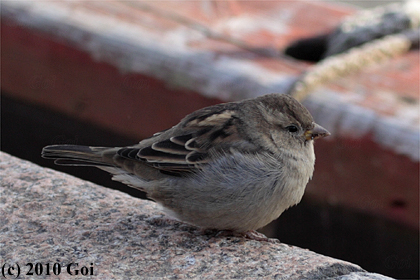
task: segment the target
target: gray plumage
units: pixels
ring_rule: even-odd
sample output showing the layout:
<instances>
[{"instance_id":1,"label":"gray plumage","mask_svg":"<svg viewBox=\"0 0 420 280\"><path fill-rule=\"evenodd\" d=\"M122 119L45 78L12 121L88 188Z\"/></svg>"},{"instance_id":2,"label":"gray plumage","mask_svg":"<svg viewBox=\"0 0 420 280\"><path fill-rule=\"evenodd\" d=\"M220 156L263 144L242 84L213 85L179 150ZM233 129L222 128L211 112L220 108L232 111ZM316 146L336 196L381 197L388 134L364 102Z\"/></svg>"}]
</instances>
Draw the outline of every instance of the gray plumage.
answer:
<instances>
[{"instance_id":1,"label":"gray plumage","mask_svg":"<svg viewBox=\"0 0 420 280\"><path fill-rule=\"evenodd\" d=\"M307 183L313 174L315 161L313 140L329 135L328 131L314 123L312 116L300 103L288 95L272 94L252 99L215 105L198 110L187 116L177 125L129 147L113 148L70 145L56 145L44 147L42 157L55 159L56 164L65 165L80 165L95 166L113 174L113 179L142 190L151 198L163 206L168 213L183 221L205 228L236 231L242 233L250 232L262 227L278 217L282 212L300 201Z\"/></svg>"}]
</instances>

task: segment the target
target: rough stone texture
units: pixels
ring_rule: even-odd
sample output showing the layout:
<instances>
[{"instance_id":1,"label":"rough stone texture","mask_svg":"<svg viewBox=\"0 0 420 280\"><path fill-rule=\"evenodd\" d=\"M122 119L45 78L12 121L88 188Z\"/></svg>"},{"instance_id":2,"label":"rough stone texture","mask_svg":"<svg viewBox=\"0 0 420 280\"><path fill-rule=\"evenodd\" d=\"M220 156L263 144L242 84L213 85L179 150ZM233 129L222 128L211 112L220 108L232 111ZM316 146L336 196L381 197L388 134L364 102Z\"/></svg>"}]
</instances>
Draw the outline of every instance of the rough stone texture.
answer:
<instances>
[{"instance_id":1,"label":"rough stone texture","mask_svg":"<svg viewBox=\"0 0 420 280\"><path fill-rule=\"evenodd\" d=\"M0 152L0 177L1 181L0 198L0 266L20 265L24 274L29 270L27 263L42 263L46 274L46 264L58 263L63 267L59 279L66 279L72 277L67 273L66 266L71 263L79 263L79 268L86 266L89 273L93 267L93 275L84 278L108 279L113 278L128 279L153 277L168 278L232 279L230 278L263 277L281 279L391 279L381 275L368 273L356 265L285 244L277 244L247 240L242 238L217 236L213 233L204 233L195 227L167 218L153 202L136 199L120 192L111 190L52 170L44 168ZM76 268L72 266L73 274Z\"/></svg>"}]
</instances>

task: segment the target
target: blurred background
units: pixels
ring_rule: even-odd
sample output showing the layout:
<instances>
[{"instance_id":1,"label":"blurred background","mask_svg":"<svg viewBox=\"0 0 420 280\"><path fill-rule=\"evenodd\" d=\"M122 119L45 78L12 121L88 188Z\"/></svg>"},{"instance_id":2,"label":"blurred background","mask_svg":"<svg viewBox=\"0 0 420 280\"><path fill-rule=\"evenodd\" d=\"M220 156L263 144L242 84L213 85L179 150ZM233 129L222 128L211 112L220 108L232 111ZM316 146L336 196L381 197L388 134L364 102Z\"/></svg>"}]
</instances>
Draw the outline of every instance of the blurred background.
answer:
<instances>
[{"instance_id":1,"label":"blurred background","mask_svg":"<svg viewBox=\"0 0 420 280\"><path fill-rule=\"evenodd\" d=\"M318 70L317 66L327 59L328 44L334 34L347 35L339 26L364 9L391 3L387 1L202 1L173 2L105 1L3 2L1 12L1 150L23 159L68 173L110 188L117 189L136 197L145 198L144 194L111 180L107 173L91 168L61 167L39 157L42 147L53 144L70 144L106 146L127 146L175 124L188 113L203 107L223 102L252 97L272 92L291 93L296 81ZM318 122L332 132L333 136L316 143L316 163L314 176L301 203L285 212L280 218L262 230L266 235L279 238L282 242L355 263L367 270L400 279L419 279L419 50L410 36L412 45L398 51L384 59L374 53L361 57L362 62L375 56L375 63L346 71L344 75L326 79L300 99ZM414 8L419 1L398 2L396 7L364 14L355 29L358 33L346 42L366 37L366 43L393 34L407 34L407 30L418 28L420 12Z\"/></svg>"},{"instance_id":2,"label":"blurred background","mask_svg":"<svg viewBox=\"0 0 420 280\"><path fill-rule=\"evenodd\" d=\"M358 0L352 1L354 0L346 1L340 1L334 0L334 2L350 5L354 6L358 8L371 8L385 5L397 1L379 1L381 0L375 1L356 1Z\"/></svg>"}]
</instances>

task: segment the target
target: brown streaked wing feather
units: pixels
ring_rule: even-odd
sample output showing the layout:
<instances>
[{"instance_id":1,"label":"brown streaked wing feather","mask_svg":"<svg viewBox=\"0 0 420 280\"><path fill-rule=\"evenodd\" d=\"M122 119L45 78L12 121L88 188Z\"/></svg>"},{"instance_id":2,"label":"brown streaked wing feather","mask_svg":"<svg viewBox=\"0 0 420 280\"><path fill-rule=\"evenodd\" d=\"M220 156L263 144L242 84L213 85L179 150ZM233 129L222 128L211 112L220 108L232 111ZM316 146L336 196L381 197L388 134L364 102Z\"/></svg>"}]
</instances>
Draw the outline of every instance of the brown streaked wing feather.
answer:
<instances>
[{"instance_id":1,"label":"brown streaked wing feather","mask_svg":"<svg viewBox=\"0 0 420 280\"><path fill-rule=\"evenodd\" d=\"M153 146L142 148L137 154L138 157L144 159L148 162L162 162L175 163L179 163L181 164L186 163L185 160L185 155L181 154L176 154L168 152L159 151L154 149Z\"/></svg>"},{"instance_id":2,"label":"brown streaked wing feather","mask_svg":"<svg viewBox=\"0 0 420 280\"><path fill-rule=\"evenodd\" d=\"M228 111L231 113L230 118L226 118L226 114L219 114L223 116L219 120L220 122L215 126L215 118L211 115L211 123L214 124L210 127L205 127L204 133L197 133L196 137L189 139L185 144L186 148L190 150L201 152L210 148L216 146L221 143L230 143L238 141L241 141L236 124L238 118L233 115L232 111ZM201 123L205 123L204 119Z\"/></svg>"},{"instance_id":3,"label":"brown streaked wing feather","mask_svg":"<svg viewBox=\"0 0 420 280\"><path fill-rule=\"evenodd\" d=\"M209 110L204 110L185 119L184 123L180 123L180 135L172 136L172 138L170 133L165 140L164 133L160 134L156 134L157 141L149 144L145 147L137 149L135 159L144 161L156 168L164 171L177 173L182 172L194 172L209 161L209 149L216 147L220 143L240 141L238 132L235 126L235 111L231 110L219 110L215 112L209 112ZM134 159L132 155L135 151L125 152L118 153L123 156L128 156Z\"/></svg>"},{"instance_id":4,"label":"brown streaked wing feather","mask_svg":"<svg viewBox=\"0 0 420 280\"><path fill-rule=\"evenodd\" d=\"M185 145L172 142L170 138L166 140L162 141L152 144L152 149L158 151L171 154L182 155L186 155L191 152L190 151L186 149Z\"/></svg>"},{"instance_id":5,"label":"brown streaked wing feather","mask_svg":"<svg viewBox=\"0 0 420 280\"><path fill-rule=\"evenodd\" d=\"M181 145L185 145L185 144L188 140L192 138L192 134L187 134L185 135L175 136L170 138L170 141L176 144Z\"/></svg>"}]
</instances>

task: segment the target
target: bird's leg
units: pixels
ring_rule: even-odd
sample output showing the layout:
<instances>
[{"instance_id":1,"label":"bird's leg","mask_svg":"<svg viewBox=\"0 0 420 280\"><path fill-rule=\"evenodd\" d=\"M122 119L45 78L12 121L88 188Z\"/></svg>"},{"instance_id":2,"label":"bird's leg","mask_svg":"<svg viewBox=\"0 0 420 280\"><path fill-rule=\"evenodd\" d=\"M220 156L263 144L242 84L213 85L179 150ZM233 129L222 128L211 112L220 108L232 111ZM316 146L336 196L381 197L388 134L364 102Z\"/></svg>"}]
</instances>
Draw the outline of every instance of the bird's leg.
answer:
<instances>
[{"instance_id":1,"label":"bird's leg","mask_svg":"<svg viewBox=\"0 0 420 280\"><path fill-rule=\"evenodd\" d=\"M260 241L264 241L272 243L280 243L280 241L278 239L274 238L269 238L263 234L254 230L243 233L243 235L244 237L252 240Z\"/></svg>"},{"instance_id":2,"label":"bird's leg","mask_svg":"<svg viewBox=\"0 0 420 280\"><path fill-rule=\"evenodd\" d=\"M252 240L269 242L272 243L280 243L279 239L273 238L269 238L265 236L265 235L254 230L243 233L235 232L237 231L227 230L221 230L217 232L215 236L218 237L230 237L228 236L240 237Z\"/></svg>"}]
</instances>

